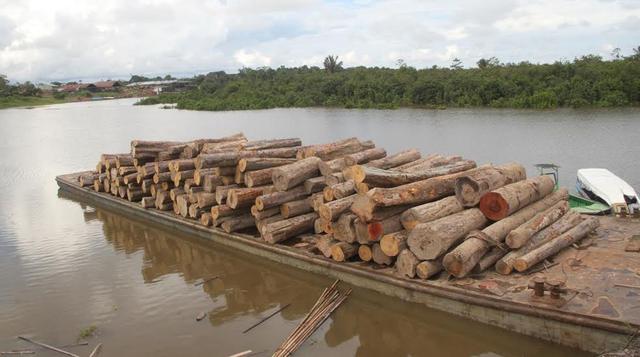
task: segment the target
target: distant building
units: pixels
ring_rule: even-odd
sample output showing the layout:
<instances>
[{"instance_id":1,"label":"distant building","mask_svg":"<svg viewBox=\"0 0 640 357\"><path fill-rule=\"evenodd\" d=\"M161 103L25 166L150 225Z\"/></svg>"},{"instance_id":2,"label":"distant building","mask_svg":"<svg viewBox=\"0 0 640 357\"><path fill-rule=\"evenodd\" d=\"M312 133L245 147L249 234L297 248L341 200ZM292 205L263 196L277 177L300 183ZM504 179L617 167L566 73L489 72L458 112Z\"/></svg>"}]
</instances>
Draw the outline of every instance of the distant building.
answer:
<instances>
[{"instance_id":1,"label":"distant building","mask_svg":"<svg viewBox=\"0 0 640 357\"><path fill-rule=\"evenodd\" d=\"M65 84L59 87L58 90L60 92L70 93L84 90L91 91L95 91L97 87L93 84L89 83L90 84L82 83L68 83L70 84Z\"/></svg>"},{"instance_id":2,"label":"distant building","mask_svg":"<svg viewBox=\"0 0 640 357\"><path fill-rule=\"evenodd\" d=\"M95 87L97 91L109 91L114 90L122 86L122 83L119 81L113 81L109 80L107 81L99 81L94 83Z\"/></svg>"},{"instance_id":3,"label":"distant building","mask_svg":"<svg viewBox=\"0 0 640 357\"><path fill-rule=\"evenodd\" d=\"M156 81L152 81L138 82L127 84L127 87L134 88L139 88L149 90L157 95L164 91L173 92L177 92L185 90L192 86L192 81L188 80L160 80Z\"/></svg>"}]
</instances>

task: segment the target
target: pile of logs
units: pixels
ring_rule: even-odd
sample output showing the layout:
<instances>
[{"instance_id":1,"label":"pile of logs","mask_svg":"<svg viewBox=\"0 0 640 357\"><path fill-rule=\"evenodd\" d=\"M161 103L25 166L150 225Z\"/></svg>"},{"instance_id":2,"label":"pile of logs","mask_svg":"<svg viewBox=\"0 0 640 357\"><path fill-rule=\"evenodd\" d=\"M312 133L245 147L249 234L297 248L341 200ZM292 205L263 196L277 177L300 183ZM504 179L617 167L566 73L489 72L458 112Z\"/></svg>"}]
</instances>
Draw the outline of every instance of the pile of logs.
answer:
<instances>
[{"instance_id":1,"label":"pile of logs","mask_svg":"<svg viewBox=\"0 0 640 357\"><path fill-rule=\"evenodd\" d=\"M285 244L320 254L339 262L358 260L394 268L401 276L428 279L444 271L456 277L464 277L494 267L499 274L525 271L580 240L597 227L597 219L584 219L569 210L567 190L556 189L554 180L548 176L527 178L524 167L515 163L498 166L490 165L477 166L475 162L458 156L423 155L413 148L390 155L370 141L362 141L355 137L324 144L304 146L299 138L249 141L242 133L220 138L194 140L189 142L133 140L128 154L102 154L95 171L79 177L79 184L135 202L146 208L167 211L225 231L250 233L271 244Z\"/></svg>"}]
</instances>

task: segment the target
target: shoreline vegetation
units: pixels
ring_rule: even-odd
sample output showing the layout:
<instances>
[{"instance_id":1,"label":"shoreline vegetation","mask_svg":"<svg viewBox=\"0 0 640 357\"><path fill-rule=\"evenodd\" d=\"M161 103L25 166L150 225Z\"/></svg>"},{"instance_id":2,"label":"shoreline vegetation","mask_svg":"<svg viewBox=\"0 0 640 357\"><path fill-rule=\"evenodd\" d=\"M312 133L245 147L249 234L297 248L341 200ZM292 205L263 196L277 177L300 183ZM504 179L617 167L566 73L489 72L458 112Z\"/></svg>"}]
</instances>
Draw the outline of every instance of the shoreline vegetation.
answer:
<instances>
[{"instance_id":1,"label":"shoreline vegetation","mask_svg":"<svg viewBox=\"0 0 640 357\"><path fill-rule=\"evenodd\" d=\"M193 89L177 93L164 93L138 101L137 105L176 104L177 109L220 111L300 107L368 108L387 109L406 107L429 108L478 107L528 109L632 107L640 105L640 46L632 55L625 57L614 51L612 60L604 60L601 56L589 55L570 61L558 61L552 64L512 63L501 63L496 58L480 59L474 68L464 68L457 58L449 67L414 68L398 59L398 69L375 67L361 67L343 68L337 57L327 56L322 67L243 68L236 74L213 72L195 77Z\"/></svg>"}]
</instances>

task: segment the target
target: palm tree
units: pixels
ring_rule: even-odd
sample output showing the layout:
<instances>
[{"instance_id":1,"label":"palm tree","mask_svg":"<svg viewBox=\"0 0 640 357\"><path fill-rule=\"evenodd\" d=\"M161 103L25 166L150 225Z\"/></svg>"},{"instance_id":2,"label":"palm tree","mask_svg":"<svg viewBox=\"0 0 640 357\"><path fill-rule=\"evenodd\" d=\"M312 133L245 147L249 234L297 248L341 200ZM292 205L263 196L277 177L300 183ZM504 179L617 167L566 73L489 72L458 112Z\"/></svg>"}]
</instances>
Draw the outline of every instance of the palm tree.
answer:
<instances>
[{"instance_id":1,"label":"palm tree","mask_svg":"<svg viewBox=\"0 0 640 357\"><path fill-rule=\"evenodd\" d=\"M339 56L329 55L324 60L324 66L325 70L331 73L333 73L337 71L342 69L342 61L338 61Z\"/></svg>"}]
</instances>

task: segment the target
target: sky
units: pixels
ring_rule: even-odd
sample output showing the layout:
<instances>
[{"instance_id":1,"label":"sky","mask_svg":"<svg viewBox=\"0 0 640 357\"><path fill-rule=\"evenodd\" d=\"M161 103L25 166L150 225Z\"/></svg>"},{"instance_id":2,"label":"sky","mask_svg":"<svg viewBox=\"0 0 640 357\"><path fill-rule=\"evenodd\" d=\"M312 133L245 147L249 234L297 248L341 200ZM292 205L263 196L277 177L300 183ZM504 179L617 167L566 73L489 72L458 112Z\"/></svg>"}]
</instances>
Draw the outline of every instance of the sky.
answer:
<instances>
[{"instance_id":1,"label":"sky","mask_svg":"<svg viewBox=\"0 0 640 357\"><path fill-rule=\"evenodd\" d=\"M105 0L101 1L41 0L0 0L0 72L13 81L27 81L127 79L133 74L152 76L169 74L185 76L222 70L232 73L243 67L321 66L323 58L329 54L338 55L346 67L358 65L396 67L399 59L414 67L448 66L454 57L461 59L465 67L473 67L479 58L497 57L502 62L527 61L541 63L572 59L587 54L596 54L610 59L613 48L620 48L625 55L640 45L640 0L399 0L395 1L337 0L328 1L310 0Z\"/></svg>"}]
</instances>

